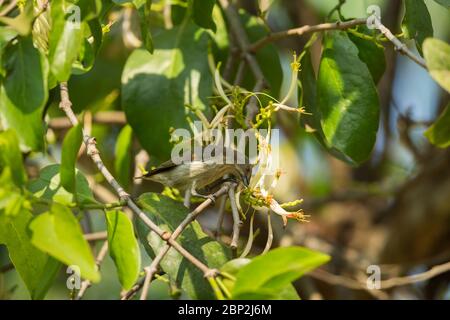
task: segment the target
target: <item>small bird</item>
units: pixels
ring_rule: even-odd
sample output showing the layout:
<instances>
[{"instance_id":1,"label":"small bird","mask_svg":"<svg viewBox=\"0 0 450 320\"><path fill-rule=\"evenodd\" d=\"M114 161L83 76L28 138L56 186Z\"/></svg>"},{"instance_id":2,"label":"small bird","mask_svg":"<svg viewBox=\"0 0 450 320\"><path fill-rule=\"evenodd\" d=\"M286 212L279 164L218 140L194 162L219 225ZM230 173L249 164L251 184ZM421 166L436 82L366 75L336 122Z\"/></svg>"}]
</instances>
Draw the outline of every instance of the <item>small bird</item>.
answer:
<instances>
[{"instance_id":1,"label":"small bird","mask_svg":"<svg viewBox=\"0 0 450 320\"><path fill-rule=\"evenodd\" d=\"M237 164L217 163L217 160L207 160L186 162L179 164L175 164L170 160L165 162L158 167L140 177L135 177L162 183L164 186L177 188L181 190L190 190L191 195L206 198L210 198L210 196L200 194L196 191L221 180L227 175L233 176L236 179L244 184L244 186L248 186L251 175L252 167L250 164Z\"/></svg>"}]
</instances>

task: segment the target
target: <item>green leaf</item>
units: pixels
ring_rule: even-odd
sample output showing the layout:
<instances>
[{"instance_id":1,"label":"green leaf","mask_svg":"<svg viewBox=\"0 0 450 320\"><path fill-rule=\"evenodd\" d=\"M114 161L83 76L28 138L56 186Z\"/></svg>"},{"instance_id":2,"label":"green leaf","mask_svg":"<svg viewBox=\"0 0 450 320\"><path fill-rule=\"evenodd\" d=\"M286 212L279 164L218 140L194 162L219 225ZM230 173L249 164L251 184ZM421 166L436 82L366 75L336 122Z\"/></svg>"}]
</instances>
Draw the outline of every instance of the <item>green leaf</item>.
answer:
<instances>
[{"instance_id":1,"label":"green leaf","mask_svg":"<svg viewBox=\"0 0 450 320\"><path fill-rule=\"evenodd\" d=\"M375 84L377 84L383 75L386 69L386 61L384 52L384 48L382 45L378 45L373 41L368 40L357 36L351 33L348 33L350 40L355 44L358 49L359 54L358 55L361 61L363 61L367 66L373 78ZM372 36L376 35L375 30L371 30L365 26L358 26L356 30L360 33Z\"/></svg>"},{"instance_id":2,"label":"green leaf","mask_svg":"<svg viewBox=\"0 0 450 320\"><path fill-rule=\"evenodd\" d=\"M281 291L288 291L292 289L287 289L291 282L299 278L306 273L329 261L329 256L315 251L300 247L286 247L274 249L270 251L266 254L255 258L248 264L243 267L237 274L236 281L232 291L233 298L248 299L257 294L275 294L278 298Z\"/></svg>"},{"instance_id":3,"label":"green leaf","mask_svg":"<svg viewBox=\"0 0 450 320\"><path fill-rule=\"evenodd\" d=\"M450 8L450 0L435 0L435 2L436 2L443 6L447 8L447 9Z\"/></svg>"},{"instance_id":4,"label":"green leaf","mask_svg":"<svg viewBox=\"0 0 450 320\"><path fill-rule=\"evenodd\" d=\"M0 113L2 116L2 127L5 129L11 128L20 133L19 137L22 151L41 150L44 146L44 128L42 116L42 109L37 109L32 112L27 113L15 106L8 97L4 85L0 86Z\"/></svg>"},{"instance_id":5,"label":"green leaf","mask_svg":"<svg viewBox=\"0 0 450 320\"><path fill-rule=\"evenodd\" d=\"M45 199L46 200L52 200L64 204L69 204L77 202L82 204L91 203L97 203L94 198L92 192L86 179L82 173L76 170L76 192L73 194L67 191L61 186L60 179L60 165L54 164L41 169L40 174L38 178L29 182L27 186L28 190L33 193L36 197Z\"/></svg>"},{"instance_id":6,"label":"green leaf","mask_svg":"<svg viewBox=\"0 0 450 320\"><path fill-rule=\"evenodd\" d=\"M76 14L77 10L70 10L71 7L69 3L64 0L54 0L52 3L52 8L51 12L52 24L49 40L49 53L50 71L59 82L63 82L68 80L70 76L73 64L77 58L84 41L83 37L85 24L75 20L77 18Z\"/></svg>"},{"instance_id":7,"label":"green leaf","mask_svg":"<svg viewBox=\"0 0 450 320\"><path fill-rule=\"evenodd\" d=\"M170 278L176 281L188 295L191 299L213 299L214 295L208 283L201 272L172 248L171 248L161 264L162 270L166 272ZM202 230L200 224L195 221L190 224L178 238L177 241L193 255L211 268L219 268L229 260L231 255L230 250L223 245L207 236ZM172 232L184 219L190 211L180 203L173 200L165 196L153 193L147 193L140 196L138 202L149 218L156 223L164 230ZM154 252L159 252L166 242L153 232L150 232L148 228L142 221L137 220L137 231L139 239L151 257L155 256Z\"/></svg>"},{"instance_id":8,"label":"green leaf","mask_svg":"<svg viewBox=\"0 0 450 320\"><path fill-rule=\"evenodd\" d=\"M445 90L450 93L450 46L445 42L438 39L431 38L425 40L424 45L424 55L427 65L429 71L433 79L439 83Z\"/></svg>"},{"instance_id":9,"label":"green leaf","mask_svg":"<svg viewBox=\"0 0 450 320\"><path fill-rule=\"evenodd\" d=\"M189 104L204 110L207 98L212 95L212 81L207 59L208 45L208 38L206 33L191 23L185 23L180 26L162 32L155 38L156 48L153 56L146 50L138 49L133 52L128 59L122 77L122 105L129 123L143 148L162 161L168 159L171 152L170 135L170 128L188 128L185 104Z\"/></svg>"},{"instance_id":10,"label":"green leaf","mask_svg":"<svg viewBox=\"0 0 450 320\"><path fill-rule=\"evenodd\" d=\"M28 210L22 209L20 213L13 217L10 217L0 214L0 243L5 244L8 249L10 258L14 266L21 278L24 282L29 292L32 299L43 299L51 285L61 265L60 263L49 256L32 245L30 236L28 230L28 224L32 218L32 214Z\"/></svg>"},{"instance_id":11,"label":"green leaf","mask_svg":"<svg viewBox=\"0 0 450 320\"><path fill-rule=\"evenodd\" d=\"M60 261L69 266L74 265L80 267L81 276L93 282L100 282L100 276L93 256L88 243L84 238L80 225L70 209L58 203L54 203L48 212L41 214L32 220L29 227L32 232L31 241L33 245Z\"/></svg>"},{"instance_id":12,"label":"green leaf","mask_svg":"<svg viewBox=\"0 0 450 320\"><path fill-rule=\"evenodd\" d=\"M11 130L6 130L8 131L0 132L0 172L4 167L9 167L14 184L18 187L21 187L25 183L27 178L23 164L22 155L19 148L19 142L15 131Z\"/></svg>"},{"instance_id":13,"label":"green leaf","mask_svg":"<svg viewBox=\"0 0 450 320\"><path fill-rule=\"evenodd\" d=\"M9 67L10 71L7 76L4 83L6 94L12 103L25 114L29 114L36 110L42 110L48 98L47 78L48 74L48 64L44 55L39 52L33 45L31 37L21 38L17 45L14 53L11 58L12 62Z\"/></svg>"},{"instance_id":14,"label":"green leaf","mask_svg":"<svg viewBox=\"0 0 450 320\"><path fill-rule=\"evenodd\" d=\"M324 41L324 50L322 56L317 84L317 111L320 117L325 140L328 147L338 151L351 163L359 164L368 159L375 143L379 120L379 101L376 88L371 75L366 65L359 59L357 48L349 39L345 32L334 31L326 34Z\"/></svg>"},{"instance_id":15,"label":"green leaf","mask_svg":"<svg viewBox=\"0 0 450 320\"><path fill-rule=\"evenodd\" d=\"M192 17L195 23L199 26L206 29L210 29L215 32L216 30L216 25L213 19L212 13L216 0L193 0L193 12Z\"/></svg>"},{"instance_id":16,"label":"green leaf","mask_svg":"<svg viewBox=\"0 0 450 320\"><path fill-rule=\"evenodd\" d=\"M95 50L94 45L90 43L87 39L83 39L83 44L80 49L78 58L77 59L72 65L72 74L77 75L81 75L91 70L94 64L95 60Z\"/></svg>"},{"instance_id":17,"label":"green leaf","mask_svg":"<svg viewBox=\"0 0 450 320\"><path fill-rule=\"evenodd\" d=\"M75 167L78 154L82 143L83 137L82 128L80 124L70 128L65 137L62 145L61 158L60 174L61 184L68 192L74 193L76 189L76 169Z\"/></svg>"},{"instance_id":18,"label":"green leaf","mask_svg":"<svg viewBox=\"0 0 450 320\"><path fill-rule=\"evenodd\" d=\"M425 39L433 36L433 28L431 18L427 6L423 0L404 0L405 8L405 15L402 24L402 29L406 38L415 40L418 51L422 54L422 45Z\"/></svg>"},{"instance_id":19,"label":"green leaf","mask_svg":"<svg viewBox=\"0 0 450 320\"><path fill-rule=\"evenodd\" d=\"M289 283L281 289L276 291L269 289L263 289L259 288L257 291L241 293L236 296L233 296L233 299L240 300L250 300L254 299L273 300L279 299L286 300L298 300L300 299L293 285ZM220 271L236 277L240 270L250 263L252 261L250 259L242 258L231 260L221 267ZM225 277L222 281L231 293L234 287L235 282Z\"/></svg>"},{"instance_id":20,"label":"green leaf","mask_svg":"<svg viewBox=\"0 0 450 320\"><path fill-rule=\"evenodd\" d=\"M116 177L121 185L126 186L130 184L131 153L132 141L132 129L129 125L125 125L121 130L117 139L115 147L115 159L114 166L116 174Z\"/></svg>"},{"instance_id":21,"label":"green leaf","mask_svg":"<svg viewBox=\"0 0 450 320\"><path fill-rule=\"evenodd\" d=\"M12 128L21 133L19 137L23 151L36 150L41 150L44 145L44 130L42 118L42 112L48 97L47 79L49 71L48 63L44 55L34 48L31 37L26 38L22 38L12 47L7 52L4 57L7 62L6 69L6 77L0 90L0 112L2 115L2 124L5 129Z\"/></svg>"},{"instance_id":22,"label":"green leaf","mask_svg":"<svg viewBox=\"0 0 450 320\"><path fill-rule=\"evenodd\" d=\"M81 16L81 20L86 21L91 20L97 17L98 17L101 12L102 8L102 0L77 0L76 5L80 7Z\"/></svg>"},{"instance_id":23,"label":"green leaf","mask_svg":"<svg viewBox=\"0 0 450 320\"><path fill-rule=\"evenodd\" d=\"M450 103L437 120L431 127L426 130L424 134L432 144L438 147L442 148L446 148L450 146Z\"/></svg>"},{"instance_id":24,"label":"green leaf","mask_svg":"<svg viewBox=\"0 0 450 320\"><path fill-rule=\"evenodd\" d=\"M153 41L150 29L151 17L150 15L151 11L152 0L133 0L133 3L137 9L140 21L141 35L143 42L145 48L151 53L153 53L154 49Z\"/></svg>"},{"instance_id":25,"label":"green leaf","mask_svg":"<svg viewBox=\"0 0 450 320\"><path fill-rule=\"evenodd\" d=\"M108 237L108 243L111 256L116 266L120 282L125 290L129 290L135 283L139 276L141 264L140 249L134 234L132 222L130 220L123 211L115 210L106 212L106 218Z\"/></svg>"}]
</instances>

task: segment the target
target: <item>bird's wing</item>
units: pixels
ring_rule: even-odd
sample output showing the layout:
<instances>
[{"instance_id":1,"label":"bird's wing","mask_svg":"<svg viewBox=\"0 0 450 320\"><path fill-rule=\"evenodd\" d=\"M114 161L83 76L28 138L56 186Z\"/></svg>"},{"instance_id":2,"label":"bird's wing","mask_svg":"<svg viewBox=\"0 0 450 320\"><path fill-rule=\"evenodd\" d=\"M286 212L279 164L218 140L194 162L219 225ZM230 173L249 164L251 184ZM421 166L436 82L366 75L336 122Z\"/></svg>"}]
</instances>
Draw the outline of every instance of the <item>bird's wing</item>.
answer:
<instances>
[{"instance_id":1,"label":"bird's wing","mask_svg":"<svg viewBox=\"0 0 450 320\"><path fill-rule=\"evenodd\" d=\"M150 177L156 174L170 170L177 166L171 161L173 160L168 160L156 168L150 171L142 177Z\"/></svg>"}]
</instances>

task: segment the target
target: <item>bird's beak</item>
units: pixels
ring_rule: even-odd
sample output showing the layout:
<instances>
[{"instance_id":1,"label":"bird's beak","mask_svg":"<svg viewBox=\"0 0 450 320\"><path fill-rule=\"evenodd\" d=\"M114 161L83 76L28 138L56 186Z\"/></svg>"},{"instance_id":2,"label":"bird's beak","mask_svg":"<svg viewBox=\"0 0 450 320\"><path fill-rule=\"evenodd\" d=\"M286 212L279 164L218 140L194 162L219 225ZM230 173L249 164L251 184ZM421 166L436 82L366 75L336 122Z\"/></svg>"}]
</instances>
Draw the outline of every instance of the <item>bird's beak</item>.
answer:
<instances>
[{"instance_id":1,"label":"bird's beak","mask_svg":"<svg viewBox=\"0 0 450 320\"><path fill-rule=\"evenodd\" d=\"M241 178L243 183L245 187L249 187L249 177L247 175L243 174L242 176L241 174Z\"/></svg>"}]
</instances>

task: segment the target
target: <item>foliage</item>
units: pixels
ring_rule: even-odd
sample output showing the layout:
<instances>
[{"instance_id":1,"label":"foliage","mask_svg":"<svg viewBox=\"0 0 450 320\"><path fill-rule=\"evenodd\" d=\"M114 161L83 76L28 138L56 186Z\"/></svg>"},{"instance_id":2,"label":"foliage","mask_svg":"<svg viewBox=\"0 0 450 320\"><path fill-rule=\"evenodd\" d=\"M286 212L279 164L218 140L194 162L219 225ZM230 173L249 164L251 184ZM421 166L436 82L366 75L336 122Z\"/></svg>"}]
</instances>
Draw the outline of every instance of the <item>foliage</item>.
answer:
<instances>
[{"instance_id":1,"label":"foliage","mask_svg":"<svg viewBox=\"0 0 450 320\"><path fill-rule=\"evenodd\" d=\"M44 299L63 265L79 267L81 278L95 284L103 279L90 243L85 239L93 209L100 213L100 219L106 227L109 254L116 268L118 281L123 289L130 290L139 280L143 270L140 243L152 260L166 247L166 240L149 228L148 219L170 236L191 212L181 203L178 191L166 191L171 197L153 192L142 193L132 177L136 165L133 159L140 147L149 153L152 166L169 159L174 143L173 131L178 128L193 129L192 120L201 120L209 132L217 128L224 131L229 124L242 129L283 125L283 117L290 117L293 132L306 136L312 133L328 154L353 166L367 165L375 146L380 125L380 100L377 87L386 72L385 47L393 47L386 35L360 24L349 28L335 27L328 30L313 30L324 35L320 44L316 33L305 32L304 36L310 39L287 71L282 68L285 58L271 37L276 37L268 25L272 1L265 1L255 14L242 8L231 15L215 0L198 0L172 1L171 10L165 11L165 1L135 0L53 0L47 5L31 0L22 2L0 15L0 243L7 248L9 259L27 288L32 299ZM196 219L187 225L176 241L193 256L210 269L219 270L218 275L208 276L180 252L171 248L160 263L156 279L177 288L191 299L300 299L293 281L329 261L328 255L298 246L273 249L251 259L233 257L237 254L221 238L213 238ZM441 87L450 92L450 49L446 42L433 38L433 24L425 0L403 0L405 9L400 40L412 39L426 62L428 72ZM83 121L62 131L54 123L70 106L58 107L66 92L60 88L74 88L82 81L91 81L103 89L102 82L120 83L113 92L99 92L98 99L73 108L83 114ZM278 181L279 174L268 184L258 170L256 175L259 180L247 194L247 205L259 210L263 207L281 215L286 223L287 217L305 221L302 211L288 212L273 199L271 191ZM447 107L425 133L430 143L440 148L450 147L450 107ZM102 111L124 111L126 122L120 130L102 127L95 122ZM106 192L94 192L95 188L108 181L115 189L124 188L118 203L100 201ZM93 77L104 68L109 69L109 63L123 66L121 78ZM122 207L135 198L144 215L131 218ZM259 163L271 165L270 142L258 137L259 148L267 151L267 157ZM92 136L97 136L98 150L82 144ZM265 39L269 41L255 52L250 52L253 44ZM96 167L80 154L80 149L89 151ZM319 59L313 61L314 45L322 47ZM352 21L342 16L341 7L345 1L336 7L342 23ZM107 154L105 162L99 160L98 149ZM104 172L109 167L113 167L114 179ZM247 218L239 203L240 189L237 195L243 221ZM0 1L1 13L10 1ZM435 0L448 9L449 1ZM255 192L262 196L256 204ZM98 166L102 175L93 173ZM269 234L273 228L269 219Z\"/></svg>"}]
</instances>

